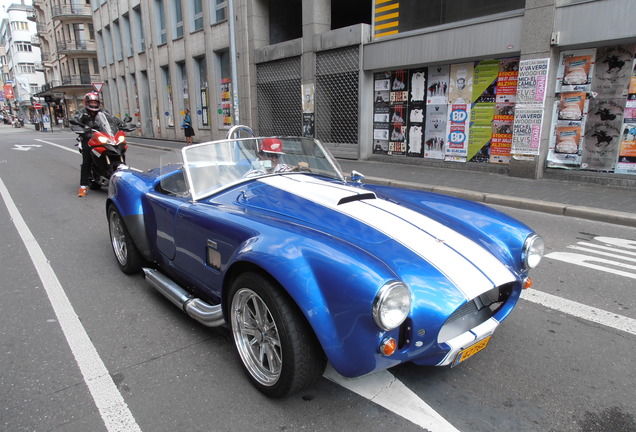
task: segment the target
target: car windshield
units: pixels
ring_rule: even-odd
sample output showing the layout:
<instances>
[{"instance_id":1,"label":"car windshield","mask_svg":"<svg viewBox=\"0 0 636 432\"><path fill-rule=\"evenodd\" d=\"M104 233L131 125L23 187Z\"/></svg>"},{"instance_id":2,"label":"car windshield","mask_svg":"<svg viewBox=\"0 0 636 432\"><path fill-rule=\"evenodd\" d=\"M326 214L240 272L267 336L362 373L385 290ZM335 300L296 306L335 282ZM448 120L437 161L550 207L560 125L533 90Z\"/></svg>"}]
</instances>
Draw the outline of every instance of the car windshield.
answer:
<instances>
[{"instance_id":1,"label":"car windshield","mask_svg":"<svg viewBox=\"0 0 636 432\"><path fill-rule=\"evenodd\" d=\"M300 173L320 176L345 181L338 163L319 141L312 138L288 137L251 138L230 139L197 144L184 147L181 152L186 181L191 197L195 201L209 196L227 187L259 177Z\"/></svg>"}]
</instances>

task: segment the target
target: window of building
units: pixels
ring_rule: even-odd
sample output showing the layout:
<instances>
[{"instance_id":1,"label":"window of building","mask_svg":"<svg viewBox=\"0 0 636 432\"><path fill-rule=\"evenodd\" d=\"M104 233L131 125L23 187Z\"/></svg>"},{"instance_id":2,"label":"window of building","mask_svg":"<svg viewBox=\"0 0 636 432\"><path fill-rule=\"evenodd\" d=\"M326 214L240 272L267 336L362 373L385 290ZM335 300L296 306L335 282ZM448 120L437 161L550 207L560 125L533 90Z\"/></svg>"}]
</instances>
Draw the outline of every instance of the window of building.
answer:
<instances>
[{"instance_id":1,"label":"window of building","mask_svg":"<svg viewBox=\"0 0 636 432\"><path fill-rule=\"evenodd\" d=\"M104 59L105 59L105 55L104 38L102 34L102 32L98 32L97 35L96 42L97 40L97 46L98 54L97 58L98 64L101 67L105 66ZM100 69L96 68L95 70L96 72Z\"/></svg>"},{"instance_id":2,"label":"window of building","mask_svg":"<svg viewBox=\"0 0 636 432\"><path fill-rule=\"evenodd\" d=\"M215 84L216 86L215 92L217 96L217 101L218 109L221 114L217 116L219 128L224 128L226 129L232 126L232 91L230 57L228 49L221 51L215 52L215 66L217 79Z\"/></svg>"},{"instance_id":3,"label":"window of building","mask_svg":"<svg viewBox=\"0 0 636 432\"><path fill-rule=\"evenodd\" d=\"M123 55L121 35L120 31L119 20L115 20L113 23L113 36L114 54L117 61L123 60Z\"/></svg>"},{"instance_id":4,"label":"window of building","mask_svg":"<svg viewBox=\"0 0 636 432\"><path fill-rule=\"evenodd\" d=\"M157 32L156 36L157 38L158 44L163 44L167 42L166 23L165 19L164 2L163 0L155 0L154 4L155 6L155 16L157 28Z\"/></svg>"},{"instance_id":5,"label":"window of building","mask_svg":"<svg viewBox=\"0 0 636 432\"><path fill-rule=\"evenodd\" d=\"M206 127L210 125L210 115L209 96L207 74L207 67L206 56L195 58L195 83L197 83L197 93L196 95L197 105L200 109L201 114L197 116L199 122L199 126L204 126Z\"/></svg>"},{"instance_id":6,"label":"window of building","mask_svg":"<svg viewBox=\"0 0 636 432\"><path fill-rule=\"evenodd\" d=\"M192 32L200 30L203 28L203 5L202 0L190 0L190 10L192 11L191 20L191 30Z\"/></svg>"},{"instance_id":7,"label":"window of building","mask_svg":"<svg viewBox=\"0 0 636 432\"><path fill-rule=\"evenodd\" d=\"M15 45L16 50L19 52L32 52L32 46L30 43L26 42L17 42Z\"/></svg>"},{"instance_id":8,"label":"window of building","mask_svg":"<svg viewBox=\"0 0 636 432\"><path fill-rule=\"evenodd\" d=\"M210 2L211 20L211 24L219 23L227 20L228 11L227 10L227 0L209 0Z\"/></svg>"},{"instance_id":9,"label":"window of building","mask_svg":"<svg viewBox=\"0 0 636 432\"><path fill-rule=\"evenodd\" d=\"M172 36L173 40L183 37L183 15L182 11L181 0L172 0L171 4Z\"/></svg>"},{"instance_id":10,"label":"window of building","mask_svg":"<svg viewBox=\"0 0 636 432\"><path fill-rule=\"evenodd\" d=\"M108 64L113 64L114 62L112 39L110 28L109 26L105 26L103 32L104 51L106 59Z\"/></svg>"},{"instance_id":11,"label":"window of building","mask_svg":"<svg viewBox=\"0 0 636 432\"><path fill-rule=\"evenodd\" d=\"M372 20L372 12L373 8L372 4L372 0L351 0L345 1L331 0L331 28L336 29L362 23L371 25Z\"/></svg>"},{"instance_id":12,"label":"window of building","mask_svg":"<svg viewBox=\"0 0 636 432\"><path fill-rule=\"evenodd\" d=\"M171 81L169 67L167 66L161 66L161 77L162 91L159 92L163 102L164 110L165 125L168 129L174 127L173 106L173 98Z\"/></svg>"},{"instance_id":13,"label":"window of building","mask_svg":"<svg viewBox=\"0 0 636 432\"><path fill-rule=\"evenodd\" d=\"M141 11L141 7L137 6L136 8L133 8L132 30L133 38L135 49L137 53L141 53L145 52L145 43Z\"/></svg>"},{"instance_id":14,"label":"window of building","mask_svg":"<svg viewBox=\"0 0 636 432\"><path fill-rule=\"evenodd\" d=\"M121 19L122 43L124 52L127 58L133 56L133 46L131 30L129 16L128 14L124 14Z\"/></svg>"},{"instance_id":15,"label":"window of building","mask_svg":"<svg viewBox=\"0 0 636 432\"><path fill-rule=\"evenodd\" d=\"M28 22L17 21L13 21L12 23L11 21L11 26L12 30L28 30L29 26L28 27Z\"/></svg>"},{"instance_id":16,"label":"window of building","mask_svg":"<svg viewBox=\"0 0 636 432\"><path fill-rule=\"evenodd\" d=\"M271 0L269 3L269 34L270 44L274 44L300 38L302 37L302 0Z\"/></svg>"},{"instance_id":17,"label":"window of building","mask_svg":"<svg viewBox=\"0 0 636 432\"><path fill-rule=\"evenodd\" d=\"M33 63L18 63L17 65L17 69L18 73L27 74L31 74L35 73L35 64Z\"/></svg>"},{"instance_id":18,"label":"window of building","mask_svg":"<svg viewBox=\"0 0 636 432\"><path fill-rule=\"evenodd\" d=\"M177 77L177 95L180 99L178 104L181 110L185 108L190 108L190 104L188 87L187 74L185 62L176 63Z\"/></svg>"}]
</instances>

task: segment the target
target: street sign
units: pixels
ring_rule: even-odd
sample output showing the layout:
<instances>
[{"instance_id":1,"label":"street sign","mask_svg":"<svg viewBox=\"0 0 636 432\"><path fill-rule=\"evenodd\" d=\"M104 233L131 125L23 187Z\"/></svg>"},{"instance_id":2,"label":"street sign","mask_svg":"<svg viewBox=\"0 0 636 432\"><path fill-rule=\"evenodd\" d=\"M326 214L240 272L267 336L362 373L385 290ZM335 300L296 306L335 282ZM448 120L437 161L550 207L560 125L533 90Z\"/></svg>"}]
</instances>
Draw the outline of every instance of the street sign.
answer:
<instances>
[{"instance_id":1,"label":"street sign","mask_svg":"<svg viewBox=\"0 0 636 432\"><path fill-rule=\"evenodd\" d=\"M34 103L33 106L34 109L41 109L42 107L42 105L38 103Z\"/></svg>"},{"instance_id":2,"label":"street sign","mask_svg":"<svg viewBox=\"0 0 636 432\"><path fill-rule=\"evenodd\" d=\"M103 87L104 84L102 83L95 82L91 84L97 93L101 93L101 91Z\"/></svg>"}]
</instances>

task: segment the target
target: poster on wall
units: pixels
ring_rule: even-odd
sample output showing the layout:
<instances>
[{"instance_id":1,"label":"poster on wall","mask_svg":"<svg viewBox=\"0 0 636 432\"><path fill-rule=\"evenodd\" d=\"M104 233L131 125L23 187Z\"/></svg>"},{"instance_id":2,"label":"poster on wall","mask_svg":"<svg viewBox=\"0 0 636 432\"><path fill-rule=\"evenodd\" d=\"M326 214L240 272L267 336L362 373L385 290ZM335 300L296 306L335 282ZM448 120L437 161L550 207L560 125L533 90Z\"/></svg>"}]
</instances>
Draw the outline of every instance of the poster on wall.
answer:
<instances>
[{"instance_id":1,"label":"poster on wall","mask_svg":"<svg viewBox=\"0 0 636 432\"><path fill-rule=\"evenodd\" d=\"M495 106L492 127L492 134L489 158L489 163L499 163L503 164L510 163L513 131L514 119L514 111L515 105L512 103L507 103L496 103Z\"/></svg>"},{"instance_id":2,"label":"poster on wall","mask_svg":"<svg viewBox=\"0 0 636 432\"><path fill-rule=\"evenodd\" d=\"M425 105L427 82L427 68L418 69L410 70L409 87L409 94L407 128L407 156L416 157L424 157L424 125L426 112Z\"/></svg>"},{"instance_id":3,"label":"poster on wall","mask_svg":"<svg viewBox=\"0 0 636 432\"><path fill-rule=\"evenodd\" d=\"M629 84L630 78L632 74L632 65L636 49L636 45L632 44L624 46L613 46L597 48L595 64L591 90L597 97L609 99L624 97L625 90Z\"/></svg>"},{"instance_id":4,"label":"poster on wall","mask_svg":"<svg viewBox=\"0 0 636 432\"><path fill-rule=\"evenodd\" d=\"M615 172L622 174L632 174L636 175L636 122L632 123L624 123L621 138Z\"/></svg>"},{"instance_id":5,"label":"poster on wall","mask_svg":"<svg viewBox=\"0 0 636 432\"><path fill-rule=\"evenodd\" d=\"M545 101L547 80L549 69L549 57L542 59L537 59L523 60L519 62L518 83L516 97L516 102L518 105L533 106L543 106Z\"/></svg>"},{"instance_id":6,"label":"poster on wall","mask_svg":"<svg viewBox=\"0 0 636 432\"><path fill-rule=\"evenodd\" d=\"M592 79L594 72L594 61L596 53L596 49L583 49L585 50L564 51L560 53L560 59L557 77L556 92L575 91L579 91L590 92Z\"/></svg>"},{"instance_id":7,"label":"poster on wall","mask_svg":"<svg viewBox=\"0 0 636 432\"><path fill-rule=\"evenodd\" d=\"M624 111L625 99L601 99L595 98L590 100L585 123L585 131L584 144L582 149L581 164L581 169L601 171L610 171L614 170L618 152L618 147L620 140L620 129Z\"/></svg>"},{"instance_id":8,"label":"poster on wall","mask_svg":"<svg viewBox=\"0 0 636 432\"><path fill-rule=\"evenodd\" d=\"M519 72L519 65L520 59L516 57L514 58L503 59L499 61L499 69L495 91L496 95L496 99L495 102L500 103L512 103L516 102L516 98Z\"/></svg>"},{"instance_id":9,"label":"poster on wall","mask_svg":"<svg viewBox=\"0 0 636 432\"><path fill-rule=\"evenodd\" d=\"M488 162L489 158L490 142L492 134L492 126L495 103L474 103L471 109L470 116L470 123L469 138L467 154L467 160L473 162Z\"/></svg>"},{"instance_id":10,"label":"poster on wall","mask_svg":"<svg viewBox=\"0 0 636 432\"><path fill-rule=\"evenodd\" d=\"M444 65L440 66L433 66L428 68L427 104L448 104L449 73L450 67L449 65Z\"/></svg>"},{"instance_id":11,"label":"poster on wall","mask_svg":"<svg viewBox=\"0 0 636 432\"><path fill-rule=\"evenodd\" d=\"M466 162L468 151L468 134L470 122L469 113L470 104L450 104L447 127L447 142L445 148L444 160L455 162Z\"/></svg>"},{"instance_id":12,"label":"poster on wall","mask_svg":"<svg viewBox=\"0 0 636 432\"><path fill-rule=\"evenodd\" d=\"M425 142L424 157L432 159L444 159L446 141L447 119L447 104L439 104L435 105L426 105L425 132Z\"/></svg>"},{"instance_id":13,"label":"poster on wall","mask_svg":"<svg viewBox=\"0 0 636 432\"><path fill-rule=\"evenodd\" d=\"M473 61L468 63L454 64L450 66L449 87L449 104L464 104L469 103L472 99L474 65Z\"/></svg>"},{"instance_id":14,"label":"poster on wall","mask_svg":"<svg viewBox=\"0 0 636 432\"><path fill-rule=\"evenodd\" d=\"M547 167L552 168L579 169L581 165L581 159L584 135L584 121L570 121L558 120L558 111L559 101L555 101L554 106L552 122L553 126L549 144L547 159Z\"/></svg>"},{"instance_id":15,"label":"poster on wall","mask_svg":"<svg viewBox=\"0 0 636 432\"><path fill-rule=\"evenodd\" d=\"M388 154L389 150L389 134L390 112L390 100L391 74L387 72L374 73L374 103L373 126L373 153L378 154Z\"/></svg>"},{"instance_id":16,"label":"poster on wall","mask_svg":"<svg viewBox=\"0 0 636 432\"><path fill-rule=\"evenodd\" d=\"M511 154L530 155L538 155L539 151L541 134L541 129L543 118L543 108L534 107L526 108L517 106L514 113L513 130Z\"/></svg>"},{"instance_id":17,"label":"poster on wall","mask_svg":"<svg viewBox=\"0 0 636 432\"><path fill-rule=\"evenodd\" d=\"M406 120L408 95L409 91L408 84L408 70L391 71L390 80L390 98L389 102L390 108L389 141L388 150L388 154L393 155L405 155L407 151L406 136Z\"/></svg>"}]
</instances>

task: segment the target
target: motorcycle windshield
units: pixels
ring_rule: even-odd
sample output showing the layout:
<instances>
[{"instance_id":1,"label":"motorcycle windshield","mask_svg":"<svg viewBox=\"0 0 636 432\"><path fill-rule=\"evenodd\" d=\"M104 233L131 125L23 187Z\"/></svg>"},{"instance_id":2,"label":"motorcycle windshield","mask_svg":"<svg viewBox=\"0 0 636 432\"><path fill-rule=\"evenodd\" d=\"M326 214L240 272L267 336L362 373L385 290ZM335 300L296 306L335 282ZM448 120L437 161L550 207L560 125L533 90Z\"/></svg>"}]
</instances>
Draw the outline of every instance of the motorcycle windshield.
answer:
<instances>
[{"instance_id":1,"label":"motorcycle windshield","mask_svg":"<svg viewBox=\"0 0 636 432\"><path fill-rule=\"evenodd\" d=\"M99 112L96 117L95 121L98 127L98 130L109 135L110 136L114 136L114 134L110 124L106 115L104 112Z\"/></svg>"}]
</instances>

